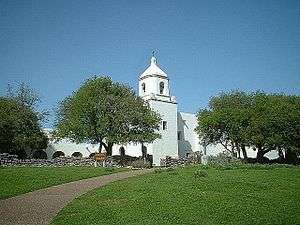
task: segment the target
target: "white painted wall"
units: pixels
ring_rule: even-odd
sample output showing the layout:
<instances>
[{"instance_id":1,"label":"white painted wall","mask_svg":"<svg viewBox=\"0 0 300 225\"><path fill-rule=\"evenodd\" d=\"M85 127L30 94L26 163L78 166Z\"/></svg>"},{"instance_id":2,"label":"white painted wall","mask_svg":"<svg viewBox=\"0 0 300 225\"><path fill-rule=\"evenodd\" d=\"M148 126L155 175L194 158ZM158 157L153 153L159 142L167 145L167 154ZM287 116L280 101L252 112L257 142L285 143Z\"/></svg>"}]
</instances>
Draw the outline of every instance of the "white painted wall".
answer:
<instances>
[{"instance_id":1,"label":"white painted wall","mask_svg":"<svg viewBox=\"0 0 300 225\"><path fill-rule=\"evenodd\" d=\"M153 100L149 100L149 104L151 108L159 114L161 115L162 121L167 121L167 129L165 130L162 129L162 123L158 132L161 134L161 139L156 140L151 144L146 146L152 145L153 156L153 164L160 165L160 159L169 156L174 157L178 157L178 153L177 132L177 103L159 101Z\"/></svg>"},{"instance_id":2,"label":"white painted wall","mask_svg":"<svg viewBox=\"0 0 300 225\"><path fill-rule=\"evenodd\" d=\"M213 145L211 144L206 147L206 154L209 155L215 156L219 154L220 153L224 152L228 152L221 144ZM278 158L278 151L277 153L276 149L265 154L265 158L266 157L270 159L274 159ZM256 158L257 151L255 151L251 148L246 148L248 158ZM204 148L203 146L199 146L203 154L204 152ZM243 156L241 152L241 156L243 159Z\"/></svg>"},{"instance_id":3,"label":"white painted wall","mask_svg":"<svg viewBox=\"0 0 300 225\"><path fill-rule=\"evenodd\" d=\"M156 95L161 95L159 86L160 82L163 82L164 84L164 90L162 95L169 96L170 94L169 86L169 82L168 78L156 77L148 77L141 80L139 80L139 95L140 97L153 96L153 94ZM145 93L143 90L142 86L143 82L145 85Z\"/></svg>"},{"instance_id":4,"label":"white painted wall","mask_svg":"<svg viewBox=\"0 0 300 225\"><path fill-rule=\"evenodd\" d=\"M198 135L196 134L195 129L197 125L197 119L195 115L196 114L178 112L178 132L180 132L180 140L178 140L178 153L180 157L186 157L188 152L189 153L197 151L200 151L200 147Z\"/></svg>"},{"instance_id":5,"label":"white painted wall","mask_svg":"<svg viewBox=\"0 0 300 225\"><path fill-rule=\"evenodd\" d=\"M83 157L87 157L92 153L98 151L98 146L100 145L96 145L84 143L77 144L67 139L63 139L57 142L51 139L51 129L44 129L45 134L46 133L50 140L47 148L45 149L48 159L52 159L53 154L57 151L61 151L65 153L65 156L71 156L74 152L78 152L82 153Z\"/></svg>"},{"instance_id":6,"label":"white painted wall","mask_svg":"<svg viewBox=\"0 0 300 225\"><path fill-rule=\"evenodd\" d=\"M142 148L141 144L128 143L130 144L122 145L114 145L112 151L112 155L120 155L119 150L122 146L123 146L125 150L125 154L128 155L136 157L142 156Z\"/></svg>"}]
</instances>

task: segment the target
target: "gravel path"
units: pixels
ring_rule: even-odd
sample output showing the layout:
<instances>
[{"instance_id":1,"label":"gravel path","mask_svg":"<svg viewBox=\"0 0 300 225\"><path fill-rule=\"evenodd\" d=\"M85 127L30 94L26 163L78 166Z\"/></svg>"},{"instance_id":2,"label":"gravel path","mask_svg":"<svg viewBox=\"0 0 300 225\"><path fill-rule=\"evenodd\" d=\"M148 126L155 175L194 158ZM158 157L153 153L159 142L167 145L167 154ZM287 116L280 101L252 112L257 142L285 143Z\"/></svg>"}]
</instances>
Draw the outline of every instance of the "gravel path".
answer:
<instances>
[{"instance_id":1,"label":"gravel path","mask_svg":"<svg viewBox=\"0 0 300 225\"><path fill-rule=\"evenodd\" d=\"M3 200L0 200L0 225L48 225L58 212L67 204L80 195L95 188L103 186L114 181L120 180L150 172L152 170L134 170L136 171L123 172L86 179L72 182L39 190Z\"/></svg>"}]
</instances>

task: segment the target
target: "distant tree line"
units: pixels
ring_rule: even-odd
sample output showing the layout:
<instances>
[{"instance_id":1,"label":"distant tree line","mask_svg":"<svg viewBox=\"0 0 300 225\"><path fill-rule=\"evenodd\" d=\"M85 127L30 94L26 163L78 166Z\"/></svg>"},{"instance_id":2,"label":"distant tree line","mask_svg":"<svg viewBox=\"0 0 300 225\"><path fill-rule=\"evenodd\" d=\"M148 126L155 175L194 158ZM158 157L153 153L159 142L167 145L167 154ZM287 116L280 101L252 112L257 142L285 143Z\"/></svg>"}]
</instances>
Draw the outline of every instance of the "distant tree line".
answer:
<instances>
[{"instance_id":1,"label":"distant tree line","mask_svg":"<svg viewBox=\"0 0 300 225\"><path fill-rule=\"evenodd\" d=\"M208 109L200 110L197 115L198 123L196 130L200 137L202 144L206 145L211 144L220 144L229 152L233 155L242 156L245 160L249 160L247 154L247 148L251 148L257 152L255 161L260 162L266 161L265 154L273 150L277 150L279 157L278 162L293 163L299 162L300 144L300 96L279 94L268 94L261 92L248 93L239 91L231 91L233 92L223 93L210 99Z\"/></svg>"}]
</instances>

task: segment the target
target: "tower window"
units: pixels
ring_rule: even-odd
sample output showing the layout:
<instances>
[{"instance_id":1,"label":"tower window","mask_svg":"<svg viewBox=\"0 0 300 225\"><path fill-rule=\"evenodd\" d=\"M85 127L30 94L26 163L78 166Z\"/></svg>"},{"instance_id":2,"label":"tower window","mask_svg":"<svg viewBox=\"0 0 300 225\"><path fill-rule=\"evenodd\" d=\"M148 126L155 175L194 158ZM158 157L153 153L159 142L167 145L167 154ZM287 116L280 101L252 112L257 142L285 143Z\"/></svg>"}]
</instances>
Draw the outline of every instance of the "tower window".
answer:
<instances>
[{"instance_id":1,"label":"tower window","mask_svg":"<svg viewBox=\"0 0 300 225\"><path fill-rule=\"evenodd\" d=\"M147 91L146 90L146 86L145 83L142 83L142 86L141 84L143 92Z\"/></svg>"},{"instance_id":2,"label":"tower window","mask_svg":"<svg viewBox=\"0 0 300 225\"><path fill-rule=\"evenodd\" d=\"M163 130L167 130L167 121L163 121L163 125L162 123L163 127L162 125Z\"/></svg>"},{"instance_id":3,"label":"tower window","mask_svg":"<svg viewBox=\"0 0 300 225\"><path fill-rule=\"evenodd\" d=\"M160 92L160 94L163 94L164 92L164 82L160 82L159 86Z\"/></svg>"},{"instance_id":4,"label":"tower window","mask_svg":"<svg viewBox=\"0 0 300 225\"><path fill-rule=\"evenodd\" d=\"M177 134L178 140L182 140L182 132L180 131L179 130Z\"/></svg>"}]
</instances>

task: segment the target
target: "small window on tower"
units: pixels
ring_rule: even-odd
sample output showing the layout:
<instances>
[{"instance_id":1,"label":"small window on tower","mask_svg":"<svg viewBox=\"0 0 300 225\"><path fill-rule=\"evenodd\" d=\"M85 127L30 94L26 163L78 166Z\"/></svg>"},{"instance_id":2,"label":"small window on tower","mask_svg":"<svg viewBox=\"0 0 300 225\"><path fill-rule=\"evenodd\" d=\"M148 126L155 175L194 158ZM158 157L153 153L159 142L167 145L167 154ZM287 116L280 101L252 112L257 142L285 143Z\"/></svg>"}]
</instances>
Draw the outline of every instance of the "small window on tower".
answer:
<instances>
[{"instance_id":1,"label":"small window on tower","mask_svg":"<svg viewBox=\"0 0 300 225\"><path fill-rule=\"evenodd\" d=\"M146 88L145 83L142 83L142 89L144 93L146 90Z\"/></svg>"},{"instance_id":2,"label":"small window on tower","mask_svg":"<svg viewBox=\"0 0 300 225\"><path fill-rule=\"evenodd\" d=\"M164 82L160 82L159 89L160 87L160 94L163 94L164 92Z\"/></svg>"},{"instance_id":3,"label":"small window on tower","mask_svg":"<svg viewBox=\"0 0 300 225\"><path fill-rule=\"evenodd\" d=\"M162 125L163 130L167 130L167 121L163 121L163 125L162 123L163 127Z\"/></svg>"},{"instance_id":4,"label":"small window on tower","mask_svg":"<svg viewBox=\"0 0 300 225\"><path fill-rule=\"evenodd\" d=\"M177 135L178 133L178 140L181 140L182 138L182 136L181 131L178 131Z\"/></svg>"}]
</instances>

